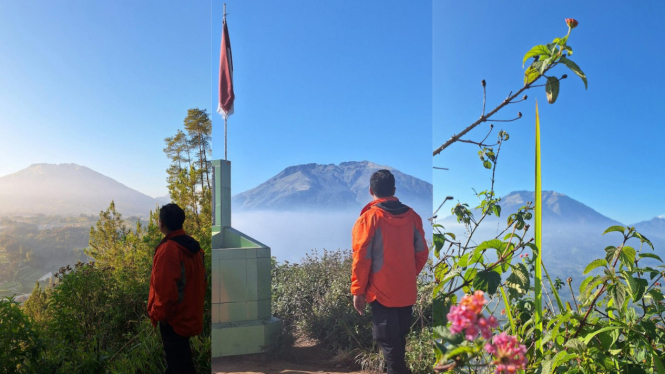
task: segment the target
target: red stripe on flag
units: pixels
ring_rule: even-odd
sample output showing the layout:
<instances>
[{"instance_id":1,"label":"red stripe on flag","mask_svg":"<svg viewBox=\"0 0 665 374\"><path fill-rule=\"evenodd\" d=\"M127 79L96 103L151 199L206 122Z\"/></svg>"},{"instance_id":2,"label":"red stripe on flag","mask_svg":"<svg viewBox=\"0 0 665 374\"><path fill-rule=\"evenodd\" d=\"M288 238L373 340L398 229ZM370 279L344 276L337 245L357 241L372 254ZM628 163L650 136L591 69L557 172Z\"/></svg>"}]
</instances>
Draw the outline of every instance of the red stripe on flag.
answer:
<instances>
[{"instance_id":1,"label":"red stripe on flag","mask_svg":"<svg viewBox=\"0 0 665 374\"><path fill-rule=\"evenodd\" d=\"M233 68L231 46L226 21L224 18L223 22L223 26L220 56L219 81L219 99L217 112L221 114L224 118L228 118L234 111L234 103L235 95L233 89Z\"/></svg>"}]
</instances>

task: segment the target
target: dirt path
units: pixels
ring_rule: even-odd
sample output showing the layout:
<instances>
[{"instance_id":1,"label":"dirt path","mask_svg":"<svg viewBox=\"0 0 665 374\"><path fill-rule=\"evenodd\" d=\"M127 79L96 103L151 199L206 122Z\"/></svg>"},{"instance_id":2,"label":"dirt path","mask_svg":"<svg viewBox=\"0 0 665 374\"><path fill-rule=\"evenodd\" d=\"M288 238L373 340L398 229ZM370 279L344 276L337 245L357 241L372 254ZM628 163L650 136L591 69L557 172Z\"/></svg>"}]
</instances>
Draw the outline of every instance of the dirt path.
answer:
<instances>
[{"instance_id":1,"label":"dirt path","mask_svg":"<svg viewBox=\"0 0 665 374\"><path fill-rule=\"evenodd\" d=\"M212 372L216 374L226 373L243 374L281 374L285 373L294 374L367 374L352 365L353 360L346 357L331 357L327 355L312 341L298 340L290 352L292 358L279 360L271 359L262 354L216 358L212 360Z\"/></svg>"}]
</instances>

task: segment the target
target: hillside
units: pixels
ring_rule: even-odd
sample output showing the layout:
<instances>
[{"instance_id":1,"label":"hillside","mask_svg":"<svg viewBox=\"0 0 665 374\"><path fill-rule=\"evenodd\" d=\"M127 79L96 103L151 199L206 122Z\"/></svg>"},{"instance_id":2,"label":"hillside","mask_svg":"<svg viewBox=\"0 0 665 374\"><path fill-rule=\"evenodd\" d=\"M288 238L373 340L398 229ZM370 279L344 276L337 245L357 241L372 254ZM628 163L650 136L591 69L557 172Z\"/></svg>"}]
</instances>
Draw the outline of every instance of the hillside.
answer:
<instances>
[{"instance_id":1,"label":"hillside","mask_svg":"<svg viewBox=\"0 0 665 374\"><path fill-rule=\"evenodd\" d=\"M124 215L147 215L150 210L154 210L157 204L157 200L124 185L109 177L83 166L75 164L49 164L44 163L32 165L15 173L0 177L0 214L22 214L29 215L33 214L60 215L98 214L109 206L111 199L115 201L116 209Z\"/></svg>"}]
</instances>

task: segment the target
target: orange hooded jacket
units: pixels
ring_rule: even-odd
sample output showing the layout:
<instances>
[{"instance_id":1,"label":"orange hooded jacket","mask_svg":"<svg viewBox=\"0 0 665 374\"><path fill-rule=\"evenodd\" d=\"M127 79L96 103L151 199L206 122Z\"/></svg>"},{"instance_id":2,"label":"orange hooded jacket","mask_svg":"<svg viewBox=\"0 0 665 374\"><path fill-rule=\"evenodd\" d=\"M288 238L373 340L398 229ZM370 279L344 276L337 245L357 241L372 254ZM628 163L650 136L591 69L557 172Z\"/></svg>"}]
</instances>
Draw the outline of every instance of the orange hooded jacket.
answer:
<instances>
[{"instance_id":1,"label":"orange hooded jacket","mask_svg":"<svg viewBox=\"0 0 665 374\"><path fill-rule=\"evenodd\" d=\"M160 320L172 326L175 332L182 337L188 337L200 334L203 328L204 301L206 289L204 254L196 240L186 234L184 230L176 230L165 237L155 250L151 275L149 296L147 310L154 327Z\"/></svg>"},{"instance_id":2,"label":"orange hooded jacket","mask_svg":"<svg viewBox=\"0 0 665 374\"><path fill-rule=\"evenodd\" d=\"M403 204L395 197L376 199L365 206L355 224L352 234L353 262L352 266L351 291L352 295L364 295L367 302L377 301L383 305L389 307L403 307L415 304L417 295L417 276L426 264L429 253L420 216L407 206Z\"/></svg>"}]
</instances>

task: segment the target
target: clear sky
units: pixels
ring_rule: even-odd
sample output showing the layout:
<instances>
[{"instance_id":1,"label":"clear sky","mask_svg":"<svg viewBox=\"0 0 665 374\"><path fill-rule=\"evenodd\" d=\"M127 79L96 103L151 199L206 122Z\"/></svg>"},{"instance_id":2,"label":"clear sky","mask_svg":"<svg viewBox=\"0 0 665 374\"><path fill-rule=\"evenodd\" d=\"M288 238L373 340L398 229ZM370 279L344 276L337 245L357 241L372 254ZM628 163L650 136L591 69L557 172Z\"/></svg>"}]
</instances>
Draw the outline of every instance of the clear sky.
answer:
<instances>
[{"instance_id":1,"label":"clear sky","mask_svg":"<svg viewBox=\"0 0 665 374\"><path fill-rule=\"evenodd\" d=\"M232 189L234 194L253 188L289 166L308 163L325 164L367 160L395 167L401 171L431 182L431 76L432 10L430 2L371 1L351 2L292 0L275 2L227 0L227 19L234 61L235 113L229 119L228 159L233 162ZM217 86L223 7L223 1L213 1L212 108L217 108ZM224 158L223 119L216 112L213 116L213 154L215 158Z\"/></svg>"},{"instance_id":2,"label":"clear sky","mask_svg":"<svg viewBox=\"0 0 665 374\"><path fill-rule=\"evenodd\" d=\"M659 73L663 58L662 46L665 35L665 3L654 1L627 2L623 1L584 2L574 1L542 2L522 1L500 2L486 0L469 2L457 1L435 1L433 7L433 149L480 117L482 108L482 78L487 81L487 108L492 109L506 97L511 90L518 90L523 84L522 57L533 45L548 43L567 34L566 18L575 18L580 22L568 41L575 51L571 57L588 76L589 85L586 91L581 80L562 66L554 69L558 76L567 73L569 78L563 81L557 103L548 105L543 86L528 91L529 101L507 106L495 119L513 119L520 110L524 116L518 121L495 125L494 140L499 129L507 130L512 137L504 144L499 161L496 190L500 196L516 190L534 190L534 99L538 99L541 120L542 182L543 190L553 190L567 195L618 221L628 224L650 219L665 213L663 190L665 174L661 152L665 129L662 116L665 76ZM483 190L489 187L489 173L485 172L477 156L478 146L456 143L434 158L434 166L448 167L451 171L434 171L435 203L450 194L457 200L475 203L471 187ZM485 123L466 137L480 141L487 133L489 126ZM452 205L449 201L445 213L449 214Z\"/></svg>"},{"instance_id":3,"label":"clear sky","mask_svg":"<svg viewBox=\"0 0 665 374\"><path fill-rule=\"evenodd\" d=\"M98 171L148 195L161 197L167 193L165 177L168 161L162 151L164 138L172 135L180 128L189 108L210 106L210 2L142 1L102 1L32 2L0 1L0 172L0 176L15 172L34 163L77 163Z\"/></svg>"}]
</instances>

